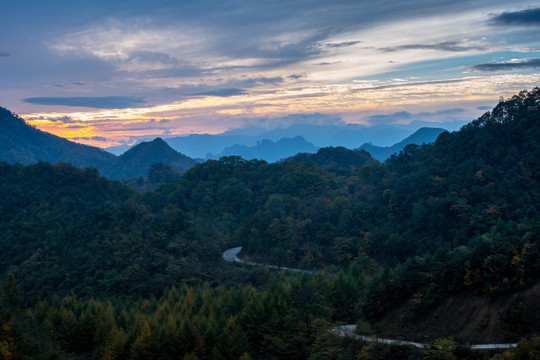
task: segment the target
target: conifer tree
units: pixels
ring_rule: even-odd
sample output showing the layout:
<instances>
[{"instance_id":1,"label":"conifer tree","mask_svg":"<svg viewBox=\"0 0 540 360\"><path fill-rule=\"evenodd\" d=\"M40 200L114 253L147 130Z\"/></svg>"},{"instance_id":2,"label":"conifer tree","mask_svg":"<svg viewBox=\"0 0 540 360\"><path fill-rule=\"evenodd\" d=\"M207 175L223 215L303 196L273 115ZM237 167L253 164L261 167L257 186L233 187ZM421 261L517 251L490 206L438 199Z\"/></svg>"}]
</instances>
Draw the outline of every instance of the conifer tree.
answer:
<instances>
[{"instance_id":1,"label":"conifer tree","mask_svg":"<svg viewBox=\"0 0 540 360\"><path fill-rule=\"evenodd\" d=\"M131 348L131 358L135 360L152 360L155 358L154 354L152 350L152 337L150 328L148 322L144 321L140 334L136 339L133 344Z\"/></svg>"}]
</instances>

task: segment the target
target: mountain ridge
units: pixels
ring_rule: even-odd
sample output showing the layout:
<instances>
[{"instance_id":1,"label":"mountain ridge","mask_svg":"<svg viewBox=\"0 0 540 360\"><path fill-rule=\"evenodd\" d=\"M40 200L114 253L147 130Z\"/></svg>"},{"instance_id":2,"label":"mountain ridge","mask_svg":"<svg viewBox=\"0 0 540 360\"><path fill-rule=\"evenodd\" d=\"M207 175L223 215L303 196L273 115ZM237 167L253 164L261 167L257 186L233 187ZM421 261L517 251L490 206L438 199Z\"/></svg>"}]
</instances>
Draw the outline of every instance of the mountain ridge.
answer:
<instances>
[{"instance_id":1,"label":"mountain ridge","mask_svg":"<svg viewBox=\"0 0 540 360\"><path fill-rule=\"evenodd\" d=\"M6 109L0 107L0 122L2 129L0 133L0 160L27 165L39 161L39 160L54 163L61 161L72 164L78 167L92 167L101 168L109 161L116 157L102 149L72 142L68 140L40 130L27 124L24 120Z\"/></svg>"},{"instance_id":2,"label":"mountain ridge","mask_svg":"<svg viewBox=\"0 0 540 360\"><path fill-rule=\"evenodd\" d=\"M367 358L442 358L478 359L523 358L540 348L540 210L540 88L507 99L457 132L443 132L433 144L409 145L383 163L373 160L365 151L323 147L317 154L297 155L296 160L271 163L232 156L195 165L178 178L147 194L138 193L89 169L81 170L67 164L40 163L27 166L0 163L0 274L8 282L0 291L0 315L6 320L2 340L35 345L33 334L48 336L70 358L92 358L124 351L124 358L176 358L215 355L232 344L240 344L235 355L223 358L238 359L245 350L259 358L301 359L328 358L328 348L338 357L348 351L348 359ZM329 330L341 323L355 323L362 334L435 341L427 354L406 347L377 347L334 337ZM314 277L222 262L223 250L242 246L246 261L317 271ZM455 342L520 343L516 351L522 355L477 353ZM356 165L348 168L350 157L357 159Z\"/></svg>"},{"instance_id":3,"label":"mountain ridge","mask_svg":"<svg viewBox=\"0 0 540 360\"><path fill-rule=\"evenodd\" d=\"M186 171L198 162L176 151L166 142L159 137L149 142L143 142L131 148L108 164L103 170L103 175L113 179L120 179L138 177L148 177L150 169L154 164L161 163L169 165L182 172Z\"/></svg>"},{"instance_id":4,"label":"mountain ridge","mask_svg":"<svg viewBox=\"0 0 540 360\"><path fill-rule=\"evenodd\" d=\"M423 127L401 141L390 146L386 147L377 146L370 143L365 143L357 149L366 151L374 158L382 162L394 154L398 153L408 145L413 144L420 145L434 142L440 134L447 130L440 128L433 128Z\"/></svg>"},{"instance_id":5,"label":"mountain ridge","mask_svg":"<svg viewBox=\"0 0 540 360\"><path fill-rule=\"evenodd\" d=\"M371 143L380 146L391 146L409 136L422 127L431 127L438 125L448 131L457 130L468 122L437 123L421 121L414 121L406 125L397 124L368 126L357 124L336 124L332 125L308 124L303 123L291 125L285 128L266 130L262 128L247 128L246 132L242 132L242 129L237 129L218 134L194 134L178 137L169 137L165 139L173 148L193 158L208 159L207 154L220 154L225 148L235 145L256 146L258 141L269 140L276 142L284 138L293 138L297 136L301 136L318 148L343 146L350 149L357 148L365 143Z\"/></svg>"},{"instance_id":6,"label":"mountain ridge","mask_svg":"<svg viewBox=\"0 0 540 360\"><path fill-rule=\"evenodd\" d=\"M0 161L29 165L42 161L54 164L61 162L67 163L80 168L92 167L97 169L102 176L106 176L112 179L120 179L134 177L148 177L151 166L157 163L164 163L172 166L182 172L195 165L196 161L172 149L163 139L157 138L150 142L144 142L130 149L119 157L100 148L79 144L49 133L40 130L28 124L20 117L0 106Z\"/></svg>"},{"instance_id":7,"label":"mountain ridge","mask_svg":"<svg viewBox=\"0 0 540 360\"><path fill-rule=\"evenodd\" d=\"M319 148L309 142L302 136L299 135L293 138L282 138L274 142L274 141L268 139L264 139L253 146L249 146L236 144L225 148L220 154L207 155L207 158L216 159L226 156L234 156L236 155L248 160L255 159L261 159L270 162L274 162L302 152L316 152Z\"/></svg>"}]
</instances>

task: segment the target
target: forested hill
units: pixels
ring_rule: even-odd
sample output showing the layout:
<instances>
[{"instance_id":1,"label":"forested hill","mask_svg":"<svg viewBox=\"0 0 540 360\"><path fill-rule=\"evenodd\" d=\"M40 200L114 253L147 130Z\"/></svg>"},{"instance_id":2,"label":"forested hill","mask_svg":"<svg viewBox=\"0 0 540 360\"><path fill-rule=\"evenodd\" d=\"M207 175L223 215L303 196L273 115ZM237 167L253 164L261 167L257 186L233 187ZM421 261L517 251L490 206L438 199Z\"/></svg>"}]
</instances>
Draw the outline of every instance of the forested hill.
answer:
<instances>
[{"instance_id":1,"label":"forested hill","mask_svg":"<svg viewBox=\"0 0 540 360\"><path fill-rule=\"evenodd\" d=\"M155 164L163 164L182 172L193 166L196 161L172 149L166 142L159 138L151 142L144 142L135 146L122 155L118 157L99 148L76 143L40 130L25 123L23 119L15 115L8 110L0 107L0 161L5 161L9 163L19 163L25 165L34 164L40 161L49 162L53 164L60 162L68 163L80 168L92 167L98 169L101 174L112 179L124 179L138 177L148 178L151 166Z\"/></svg>"},{"instance_id":2,"label":"forested hill","mask_svg":"<svg viewBox=\"0 0 540 360\"><path fill-rule=\"evenodd\" d=\"M64 165L49 170L45 164L36 165L44 174L37 174L33 167L2 171L2 198L7 199L30 188L41 189L31 200L37 205L29 208L24 201L12 208L3 204L1 225L4 230L3 247L11 247L11 241L29 233L18 225L20 221L36 231L47 227L41 242L49 235L57 239L70 238L72 234L88 234L85 224L96 223L91 227L96 236L83 236L89 243L108 238L107 232L115 228L113 220L107 220L107 229L87 218L113 209L128 229L130 220L135 224L123 237L148 236L163 228L153 226L143 231L140 227L147 223L157 224L183 218L187 225L182 234L163 235L162 244L186 239L221 248L242 245L250 256L283 265L291 265L315 269L340 269L366 254L380 264L393 267L420 256L426 268L441 262L458 269L445 272L440 284L453 290L472 288L495 294L524 286L539 274L537 234L538 226L540 138L538 100L540 91L536 89L500 103L494 110L454 133L443 133L433 145L410 146L383 164L371 161L364 153L341 148L322 149L307 162L300 156L294 160L274 164L231 157L196 165L178 180L143 198L132 196L119 200L87 201L77 193L92 197L93 187L79 189L76 181L68 185L74 190L61 193L66 176L75 171ZM32 264L16 257L2 257L3 272L19 263ZM106 182L90 172L75 173L90 181ZM344 162L338 159L356 162L358 167L337 171ZM34 238L30 237L22 246L27 252ZM18 174L26 179L24 183L9 174ZM81 213L73 219L72 208ZM49 256L42 248L39 256ZM38 181L43 185L33 186L32 181ZM469 280L463 283L466 272Z\"/></svg>"},{"instance_id":3,"label":"forested hill","mask_svg":"<svg viewBox=\"0 0 540 360\"><path fill-rule=\"evenodd\" d=\"M319 149L316 154L305 153L301 153L282 161L289 162L312 162L318 166L328 171L336 173L341 173L351 175L355 173L360 168L369 163L374 163L373 158L366 152L362 150L349 150L343 147L329 147Z\"/></svg>"},{"instance_id":4,"label":"forested hill","mask_svg":"<svg viewBox=\"0 0 540 360\"><path fill-rule=\"evenodd\" d=\"M503 100L492 110L455 133L443 133L433 145L409 146L382 164L369 158L365 152L334 148L272 164L232 156L195 165L175 181L165 184L153 193L138 194L89 170L80 170L65 164L53 165L42 163L28 166L0 164L0 275L14 274L28 304L47 298L37 307L34 319L48 327L65 351L86 354L96 350L80 341L103 327L85 327L92 311L100 309L93 297L121 301L109 306L107 320L113 317L124 353L120 358L133 358L138 338L144 335L156 342L152 351L160 352L166 322L170 344L187 344L169 356L181 357L191 352L201 354L226 354L228 336L243 339L233 358L245 351L259 358L306 359L336 343L325 335L332 323L359 321L369 331L409 336L453 337L465 341L512 341L540 332L540 214L540 88ZM220 260L222 250L242 245L245 256L254 261L319 271L317 276L273 274L266 269L236 266ZM166 290L163 298L126 306L138 297L158 296L172 284L183 290ZM446 320L428 328L420 325L435 314ZM112 345L104 341L95 347L102 353ZM475 312L470 299L486 305ZM225 329L225 339L209 329ZM180 333L189 340L181 341L173 336ZM62 332L72 327L82 332ZM465 311L470 317L456 316Z\"/></svg>"},{"instance_id":5,"label":"forested hill","mask_svg":"<svg viewBox=\"0 0 540 360\"><path fill-rule=\"evenodd\" d=\"M100 168L110 161L115 158L115 156L101 149L71 142L67 140L39 130L26 124L23 119L15 115L5 108L0 107L0 160L12 163L20 163L26 165L40 161L47 161L53 163L61 161L72 164L80 168L89 167L93 167Z\"/></svg>"},{"instance_id":6,"label":"forested hill","mask_svg":"<svg viewBox=\"0 0 540 360\"><path fill-rule=\"evenodd\" d=\"M117 158L107 164L103 169L102 174L112 179L121 179L137 177L147 177L153 164L166 164L179 171L183 172L195 165L196 161L174 150L161 138L157 138L149 142L143 142L131 148Z\"/></svg>"}]
</instances>

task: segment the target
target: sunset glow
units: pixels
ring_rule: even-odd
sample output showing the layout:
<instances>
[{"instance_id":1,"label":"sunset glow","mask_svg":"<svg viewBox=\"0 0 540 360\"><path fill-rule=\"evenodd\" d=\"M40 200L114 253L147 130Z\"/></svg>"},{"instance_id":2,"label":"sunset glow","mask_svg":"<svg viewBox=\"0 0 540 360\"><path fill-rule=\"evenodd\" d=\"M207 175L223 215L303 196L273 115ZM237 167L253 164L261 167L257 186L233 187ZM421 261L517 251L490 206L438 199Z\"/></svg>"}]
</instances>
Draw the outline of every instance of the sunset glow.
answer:
<instances>
[{"instance_id":1,"label":"sunset glow","mask_svg":"<svg viewBox=\"0 0 540 360\"><path fill-rule=\"evenodd\" d=\"M508 96L539 85L540 21L523 22L538 11L531 2L481 1L426 5L423 1L386 3L382 5L353 1L340 1L332 5L306 0L286 4L270 2L259 4L244 2L217 4L211 1L202 1L196 5L176 4L153 8L146 2L134 2L129 12L120 6L99 1L86 7L87 14L76 12L66 5L63 10L31 9L19 4L7 4L7 21L0 25L1 32L9 35L0 47L1 105L17 113L35 127L72 140L101 147L133 143L140 137L180 135L194 133L216 133L260 122L263 117L269 127L286 126L279 120L288 115L321 113L338 117L346 122L373 125L373 115L386 115L405 111L433 122L473 120L498 101L500 96ZM23 28L13 23L25 13L28 20ZM48 14L47 21L39 16Z\"/></svg>"}]
</instances>

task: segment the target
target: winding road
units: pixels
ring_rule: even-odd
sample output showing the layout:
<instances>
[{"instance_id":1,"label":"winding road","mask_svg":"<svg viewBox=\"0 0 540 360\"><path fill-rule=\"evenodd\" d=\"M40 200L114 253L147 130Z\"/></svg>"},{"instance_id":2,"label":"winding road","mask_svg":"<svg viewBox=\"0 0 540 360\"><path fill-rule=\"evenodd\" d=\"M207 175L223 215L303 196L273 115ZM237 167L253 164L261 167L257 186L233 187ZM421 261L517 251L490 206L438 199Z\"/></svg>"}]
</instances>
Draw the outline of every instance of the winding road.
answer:
<instances>
[{"instance_id":1,"label":"winding road","mask_svg":"<svg viewBox=\"0 0 540 360\"><path fill-rule=\"evenodd\" d=\"M392 339L388 339L359 335L355 333L356 325L343 325L341 326L334 327L331 331L336 334L342 336L348 336L364 341L369 342L373 342L383 344L402 345L411 346L422 349L429 348L433 345L427 344L401 340ZM503 349L514 348L518 345L514 343L508 343L504 344L481 344L471 345L470 349L482 350L495 349Z\"/></svg>"},{"instance_id":2,"label":"winding road","mask_svg":"<svg viewBox=\"0 0 540 360\"><path fill-rule=\"evenodd\" d=\"M430 348L431 344L420 343L394 339L388 339L359 335L355 333L356 325L343 325L334 327L331 331L336 334L344 337L347 336L353 337L356 339L368 342L373 342L383 344L402 345L411 346L422 349L426 348ZM264 264L251 262L247 262L239 258L238 255L241 251L243 247L236 247L223 252L222 256L225 261L245 264L253 266L263 266L272 269L283 270L313 274L312 271L284 267L280 267L273 265ZM514 343L508 343L504 344L483 344L471 345L470 348L478 350L485 349L487 350L492 349L501 349L514 348L518 345Z\"/></svg>"}]
</instances>

